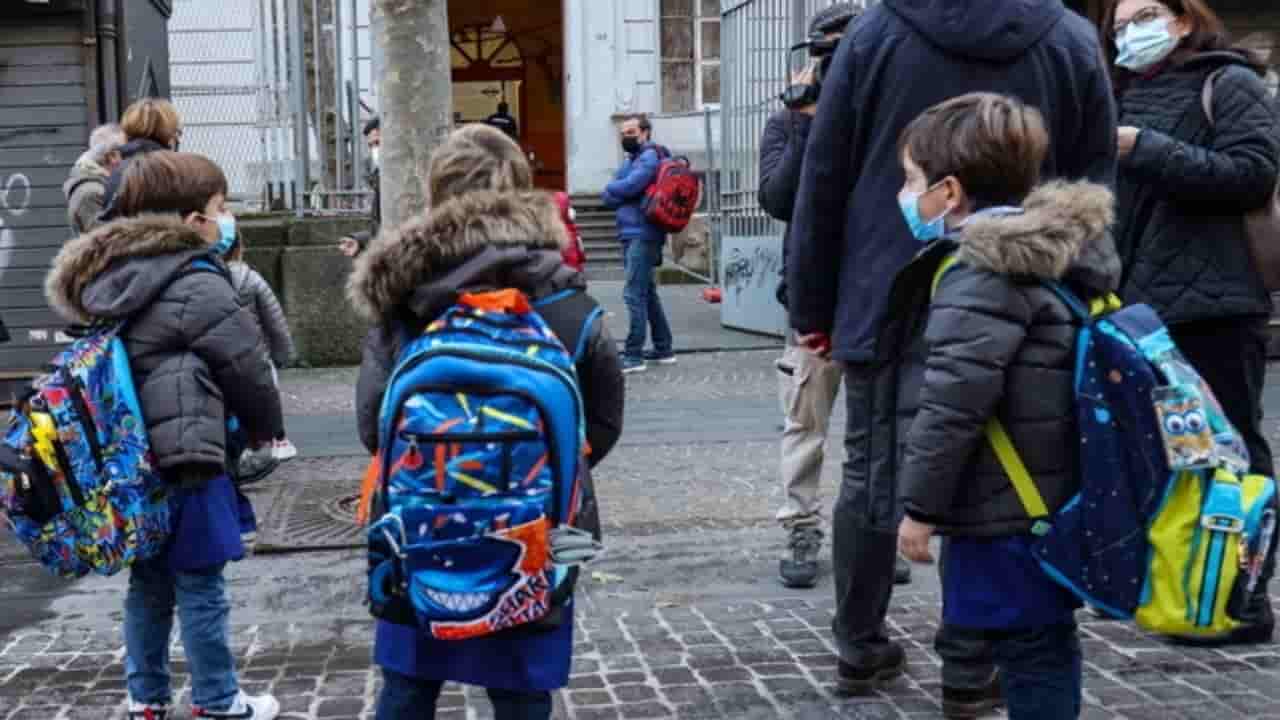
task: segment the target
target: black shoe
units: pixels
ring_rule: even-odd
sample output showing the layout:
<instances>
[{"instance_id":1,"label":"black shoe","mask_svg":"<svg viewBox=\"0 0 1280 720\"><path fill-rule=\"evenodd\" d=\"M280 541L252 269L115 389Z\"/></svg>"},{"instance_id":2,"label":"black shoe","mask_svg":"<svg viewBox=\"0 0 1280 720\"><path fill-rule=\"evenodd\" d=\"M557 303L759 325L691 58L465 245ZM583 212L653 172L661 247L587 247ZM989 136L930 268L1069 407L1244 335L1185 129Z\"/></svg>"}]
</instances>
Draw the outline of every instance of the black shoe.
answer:
<instances>
[{"instance_id":1,"label":"black shoe","mask_svg":"<svg viewBox=\"0 0 1280 720\"><path fill-rule=\"evenodd\" d=\"M861 665L851 665L843 661L839 661L837 670L836 693L845 696L860 696L869 694L880 686L902 675L906 666L905 650L897 644L890 642L881 649L877 650L867 662Z\"/></svg>"},{"instance_id":2,"label":"black shoe","mask_svg":"<svg viewBox=\"0 0 1280 720\"><path fill-rule=\"evenodd\" d=\"M943 716L949 720L972 720L1002 707L1005 703L1002 685L998 674L993 674L992 679L985 688L973 689L952 688L944 686L942 690Z\"/></svg>"},{"instance_id":3,"label":"black shoe","mask_svg":"<svg viewBox=\"0 0 1280 720\"><path fill-rule=\"evenodd\" d=\"M790 556L781 559L779 569L782 584L789 588L812 588L816 583L818 572L818 560L823 534L819 527L812 525L801 525L791 529L788 544Z\"/></svg>"},{"instance_id":4,"label":"black shoe","mask_svg":"<svg viewBox=\"0 0 1280 720\"><path fill-rule=\"evenodd\" d=\"M910 584L912 577L912 569L910 563L900 555L897 555L895 564L894 581L895 585L899 585Z\"/></svg>"}]
</instances>

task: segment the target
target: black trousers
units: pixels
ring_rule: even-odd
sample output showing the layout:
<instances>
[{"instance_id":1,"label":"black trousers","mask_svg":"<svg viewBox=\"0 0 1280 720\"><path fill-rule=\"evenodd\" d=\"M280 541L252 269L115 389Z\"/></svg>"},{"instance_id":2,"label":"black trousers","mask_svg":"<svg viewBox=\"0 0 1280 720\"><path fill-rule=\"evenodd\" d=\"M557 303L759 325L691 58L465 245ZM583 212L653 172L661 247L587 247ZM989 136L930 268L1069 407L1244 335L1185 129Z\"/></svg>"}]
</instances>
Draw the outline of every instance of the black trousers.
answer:
<instances>
[{"instance_id":1,"label":"black trousers","mask_svg":"<svg viewBox=\"0 0 1280 720\"><path fill-rule=\"evenodd\" d=\"M1274 477L1274 464L1272 452L1263 430L1263 393L1266 375L1267 317L1246 317L1208 320L1169 326L1170 333L1181 351L1206 381L1221 404L1229 420L1242 435L1250 455L1252 472ZM1274 622L1267 586L1276 568L1274 547L1264 565L1257 589L1238 617L1251 624L1266 625Z\"/></svg>"}]
</instances>

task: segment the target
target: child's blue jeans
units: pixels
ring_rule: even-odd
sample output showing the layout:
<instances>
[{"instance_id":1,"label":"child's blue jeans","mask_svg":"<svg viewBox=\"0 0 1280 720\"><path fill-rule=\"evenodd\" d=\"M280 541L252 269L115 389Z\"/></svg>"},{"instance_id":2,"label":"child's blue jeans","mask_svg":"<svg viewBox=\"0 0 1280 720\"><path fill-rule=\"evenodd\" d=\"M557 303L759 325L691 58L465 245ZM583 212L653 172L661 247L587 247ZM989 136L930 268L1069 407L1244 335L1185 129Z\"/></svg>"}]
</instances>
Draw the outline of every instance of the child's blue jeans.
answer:
<instances>
[{"instance_id":1,"label":"child's blue jeans","mask_svg":"<svg viewBox=\"0 0 1280 720\"><path fill-rule=\"evenodd\" d=\"M212 710L226 710L234 703L239 691L235 670L235 660L229 645L229 602L221 565L198 571L176 572L169 569L167 558L163 556L137 563L132 569L125 604L125 626L127 687L132 701L149 704L168 704L172 700L169 667L169 646L176 606L183 646L191 673L193 706Z\"/></svg>"},{"instance_id":2,"label":"child's blue jeans","mask_svg":"<svg viewBox=\"0 0 1280 720\"><path fill-rule=\"evenodd\" d=\"M375 720L432 720L435 714L436 703L444 682L411 677L383 668L384 684L378 703ZM489 688L485 689L493 705L495 720L550 720L553 704L551 693L543 691L522 692Z\"/></svg>"},{"instance_id":3,"label":"child's blue jeans","mask_svg":"<svg viewBox=\"0 0 1280 720\"><path fill-rule=\"evenodd\" d=\"M1082 660L1080 644L1075 622L1021 630L999 631L993 630L983 631L991 645L995 662L1002 676L1010 720L1074 720L1080 716L1082 701Z\"/></svg>"}]
</instances>

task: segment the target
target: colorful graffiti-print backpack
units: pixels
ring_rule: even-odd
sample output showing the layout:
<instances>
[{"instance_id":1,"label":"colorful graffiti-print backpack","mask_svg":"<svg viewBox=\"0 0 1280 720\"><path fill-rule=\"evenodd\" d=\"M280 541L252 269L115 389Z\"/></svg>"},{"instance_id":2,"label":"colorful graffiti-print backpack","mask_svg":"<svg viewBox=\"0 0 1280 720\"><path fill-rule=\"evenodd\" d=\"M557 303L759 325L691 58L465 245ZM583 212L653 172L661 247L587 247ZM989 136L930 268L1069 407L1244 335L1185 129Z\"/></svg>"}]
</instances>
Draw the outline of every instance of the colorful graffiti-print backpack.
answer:
<instances>
[{"instance_id":1,"label":"colorful graffiti-print backpack","mask_svg":"<svg viewBox=\"0 0 1280 720\"><path fill-rule=\"evenodd\" d=\"M112 575L160 552L168 536L169 522L165 485L152 465L146 428L133 384L127 353L117 327L96 330L79 339L54 359L51 371L34 382L31 391L14 409L0 445L0 507L17 537L43 566L59 576L74 578L91 574Z\"/></svg>"},{"instance_id":2,"label":"colorful graffiti-print backpack","mask_svg":"<svg viewBox=\"0 0 1280 720\"><path fill-rule=\"evenodd\" d=\"M558 547L594 545L591 534L577 528L587 470L584 414L572 356L522 293L507 290L464 296L416 338L406 338L384 396L380 417L377 483L369 531L369 597L372 613L381 619L420 628L425 635L444 641L489 636L508 629L552 624L571 594L579 562L558 555Z\"/></svg>"}]
</instances>

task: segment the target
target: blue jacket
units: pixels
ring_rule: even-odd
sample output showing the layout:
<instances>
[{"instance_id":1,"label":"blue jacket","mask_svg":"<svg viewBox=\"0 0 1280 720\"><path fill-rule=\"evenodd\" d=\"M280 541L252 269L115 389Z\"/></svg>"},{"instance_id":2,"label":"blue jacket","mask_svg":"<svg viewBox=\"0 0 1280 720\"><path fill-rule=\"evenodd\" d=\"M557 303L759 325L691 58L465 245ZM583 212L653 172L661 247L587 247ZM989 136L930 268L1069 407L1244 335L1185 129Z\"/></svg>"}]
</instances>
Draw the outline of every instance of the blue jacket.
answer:
<instances>
[{"instance_id":1,"label":"blue jacket","mask_svg":"<svg viewBox=\"0 0 1280 720\"><path fill-rule=\"evenodd\" d=\"M886 0L865 11L849 29L832 60L808 141L790 232L787 265L791 326L802 332L831 332L835 358L859 364L875 358L876 337L885 319L891 284L898 272L921 249L902 218L896 197L904 182L897 142L907 124L930 106L968 92L983 91L1010 94L1042 111L1053 144L1042 169L1044 178L1083 178L1112 186L1115 172L1115 109L1110 80L1095 28L1055 0Z\"/></svg>"},{"instance_id":2,"label":"blue jacket","mask_svg":"<svg viewBox=\"0 0 1280 720\"><path fill-rule=\"evenodd\" d=\"M648 222L644 210L645 192L656 179L661 160L659 146L653 143L647 143L637 153L626 160L606 187L601 197L606 207L616 210L619 240L645 239L660 242L665 239L665 232Z\"/></svg>"}]
</instances>

